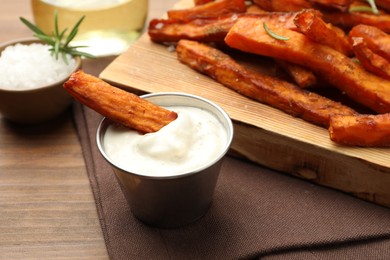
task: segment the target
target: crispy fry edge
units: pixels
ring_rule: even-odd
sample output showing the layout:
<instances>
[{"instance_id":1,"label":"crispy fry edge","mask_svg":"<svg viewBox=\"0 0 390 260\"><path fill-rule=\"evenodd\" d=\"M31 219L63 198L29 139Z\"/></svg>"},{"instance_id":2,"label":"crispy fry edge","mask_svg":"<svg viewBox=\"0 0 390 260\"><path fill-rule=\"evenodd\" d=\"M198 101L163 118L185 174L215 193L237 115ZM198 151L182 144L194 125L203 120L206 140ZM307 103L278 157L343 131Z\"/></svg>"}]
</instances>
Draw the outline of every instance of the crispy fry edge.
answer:
<instances>
[{"instance_id":1,"label":"crispy fry edge","mask_svg":"<svg viewBox=\"0 0 390 260\"><path fill-rule=\"evenodd\" d=\"M71 75L68 81L64 82L64 87L76 100L115 122L143 133L155 132L177 118L177 113L158 106L131 93L110 85L102 80L79 70Z\"/></svg>"}]
</instances>

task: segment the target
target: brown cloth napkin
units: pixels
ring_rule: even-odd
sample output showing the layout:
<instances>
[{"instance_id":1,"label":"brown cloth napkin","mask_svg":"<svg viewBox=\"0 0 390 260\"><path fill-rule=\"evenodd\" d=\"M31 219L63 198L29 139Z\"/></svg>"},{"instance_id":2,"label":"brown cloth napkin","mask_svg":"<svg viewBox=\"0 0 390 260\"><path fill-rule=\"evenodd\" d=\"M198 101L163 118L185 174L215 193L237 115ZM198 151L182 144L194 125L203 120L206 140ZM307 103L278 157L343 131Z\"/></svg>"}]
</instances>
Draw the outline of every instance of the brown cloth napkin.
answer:
<instances>
[{"instance_id":1,"label":"brown cloth napkin","mask_svg":"<svg viewBox=\"0 0 390 260\"><path fill-rule=\"evenodd\" d=\"M224 162L217 185L212 206L205 216L196 222L187 226L175 229L160 229L147 226L134 218L115 178L114 173L98 152L95 141L96 129L102 117L93 111L77 103L74 106L74 116L101 224L109 255L113 259L242 259L257 258L274 260L285 259L390 259L390 209L372 204L355 198L347 194L323 187L228 156Z\"/></svg>"}]
</instances>

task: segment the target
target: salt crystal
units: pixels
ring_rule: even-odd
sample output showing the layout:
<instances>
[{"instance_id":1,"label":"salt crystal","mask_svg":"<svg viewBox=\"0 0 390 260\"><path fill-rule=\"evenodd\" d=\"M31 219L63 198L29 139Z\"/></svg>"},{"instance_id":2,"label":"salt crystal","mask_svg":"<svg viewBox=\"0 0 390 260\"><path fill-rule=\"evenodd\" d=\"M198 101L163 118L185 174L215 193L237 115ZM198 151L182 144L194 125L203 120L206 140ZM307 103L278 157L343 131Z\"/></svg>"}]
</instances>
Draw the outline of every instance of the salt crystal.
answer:
<instances>
[{"instance_id":1,"label":"salt crystal","mask_svg":"<svg viewBox=\"0 0 390 260\"><path fill-rule=\"evenodd\" d=\"M0 88L11 89L31 89L51 84L63 79L64 79L72 72L76 65L76 61L68 53L67 56L68 64L65 63L60 55L58 60L53 56L51 54L49 50L50 46L49 45L33 43L29 45L19 44L9 46L2 51L0 58Z\"/></svg>"},{"instance_id":2,"label":"salt crystal","mask_svg":"<svg viewBox=\"0 0 390 260\"><path fill-rule=\"evenodd\" d=\"M174 52L176 49L177 48L173 45L169 45L167 48L168 51L170 52Z\"/></svg>"},{"instance_id":3,"label":"salt crystal","mask_svg":"<svg viewBox=\"0 0 390 260\"><path fill-rule=\"evenodd\" d=\"M155 27L157 29L162 29L164 26L164 24L160 22L156 24Z\"/></svg>"}]
</instances>

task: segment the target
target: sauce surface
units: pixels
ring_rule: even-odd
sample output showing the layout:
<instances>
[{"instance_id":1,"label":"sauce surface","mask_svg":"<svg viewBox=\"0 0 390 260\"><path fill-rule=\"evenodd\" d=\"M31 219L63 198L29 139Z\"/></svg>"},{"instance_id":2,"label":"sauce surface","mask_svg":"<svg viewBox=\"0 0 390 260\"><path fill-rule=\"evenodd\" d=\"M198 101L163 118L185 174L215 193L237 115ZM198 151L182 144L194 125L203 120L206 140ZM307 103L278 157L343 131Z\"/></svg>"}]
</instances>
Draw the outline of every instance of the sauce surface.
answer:
<instances>
[{"instance_id":1,"label":"sauce surface","mask_svg":"<svg viewBox=\"0 0 390 260\"><path fill-rule=\"evenodd\" d=\"M170 176L195 171L205 166L212 161L218 158L221 153L225 149L227 141L227 134L225 129L219 120L209 112L200 108L190 107L175 106L167 108L178 113L178 118L157 132L142 135L137 132L122 126L115 124L111 124L107 129L103 140L105 152L112 161L120 167L134 173L153 176Z\"/></svg>"}]
</instances>

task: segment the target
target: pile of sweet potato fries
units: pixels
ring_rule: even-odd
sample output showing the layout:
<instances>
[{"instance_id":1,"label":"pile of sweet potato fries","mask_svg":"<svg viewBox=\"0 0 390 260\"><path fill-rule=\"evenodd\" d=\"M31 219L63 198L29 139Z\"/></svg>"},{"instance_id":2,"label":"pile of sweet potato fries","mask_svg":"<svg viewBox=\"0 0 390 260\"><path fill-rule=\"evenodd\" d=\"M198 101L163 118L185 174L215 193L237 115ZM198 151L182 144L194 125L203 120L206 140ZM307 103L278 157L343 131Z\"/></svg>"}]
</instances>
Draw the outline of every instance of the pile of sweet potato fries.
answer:
<instances>
[{"instance_id":1,"label":"pile of sweet potato fries","mask_svg":"<svg viewBox=\"0 0 390 260\"><path fill-rule=\"evenodd\" d=\"M253 99L315 124L328 128L331 140L340 144L362 146L390 146L390 0L364 1L340 0L256 0L249 1L239 0L194 0L194 6L187 9L169 10L167 19L153 19L149 25L148 32L151 40L157 43L175 45L178 60L192 68L211 77L225 86ZM232 57L238 51L253 56L253 60L265 58L273 60L276 67L285 72L268 75L252 70ZM366 109L364 113L317 93L319 88L333 88Z\"/></svg>"}]
</instances>

